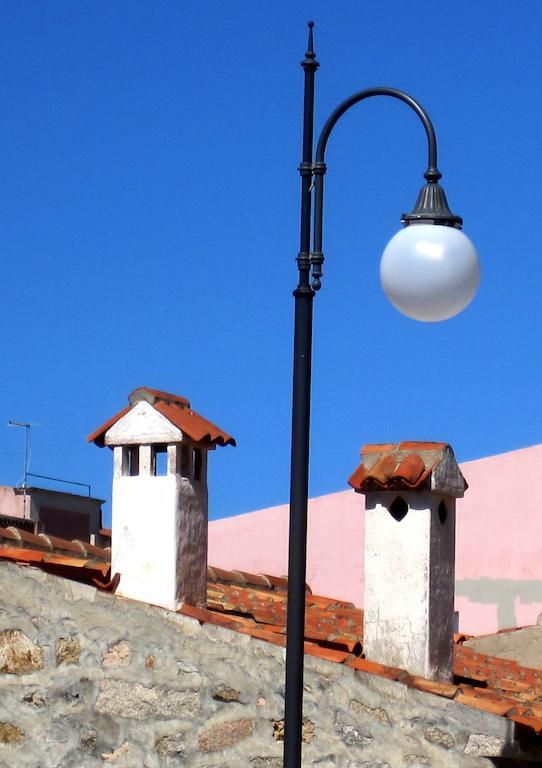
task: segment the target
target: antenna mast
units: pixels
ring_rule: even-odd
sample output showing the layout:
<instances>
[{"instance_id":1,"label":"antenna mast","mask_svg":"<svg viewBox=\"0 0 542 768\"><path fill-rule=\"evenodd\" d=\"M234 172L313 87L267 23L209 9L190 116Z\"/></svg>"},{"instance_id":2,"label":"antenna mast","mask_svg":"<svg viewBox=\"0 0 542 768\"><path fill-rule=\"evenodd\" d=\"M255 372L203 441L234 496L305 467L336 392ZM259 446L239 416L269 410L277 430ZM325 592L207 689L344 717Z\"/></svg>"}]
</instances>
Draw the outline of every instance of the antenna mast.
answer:
<instances>
[{"instance_id":1,"label":"antenna mast","mask_svg":"<svg viewBox=\"0 0 542 768\"><path fill-rule=\"evenodd\" d=\"M9 420L7 426L20 427L25 429L24 463L24 470L22 486L24 492L25 490L26 492L29 465L30 447L30 430L32 425L28 423Z\"/></svg>"}]
</instances>

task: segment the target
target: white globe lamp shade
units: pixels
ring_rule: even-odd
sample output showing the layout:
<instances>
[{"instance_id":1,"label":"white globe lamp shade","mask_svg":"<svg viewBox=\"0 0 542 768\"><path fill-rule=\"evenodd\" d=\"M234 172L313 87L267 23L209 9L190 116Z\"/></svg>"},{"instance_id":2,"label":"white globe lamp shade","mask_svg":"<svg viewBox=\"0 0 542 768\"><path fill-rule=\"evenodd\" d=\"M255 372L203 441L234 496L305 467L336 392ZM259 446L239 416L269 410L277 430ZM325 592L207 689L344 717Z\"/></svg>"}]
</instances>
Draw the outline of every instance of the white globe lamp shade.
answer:
<instances>
[{"instance_id":1,"label":"white globe lamp shade","mask_svg":"<svg viewBox=\"0 0 542 768\"><path fill-rule=\"evenodd\" d=\"M451 318L466 308L476 294L480 278L480 270L477 252L469 238L460 230L454 227L432 224L415 223L405 227L392 238L385 249L381 261L380 274L383 290L390 301L400 312L409 317L423 322L435 322Z\"/></svg>"}]
</instances>

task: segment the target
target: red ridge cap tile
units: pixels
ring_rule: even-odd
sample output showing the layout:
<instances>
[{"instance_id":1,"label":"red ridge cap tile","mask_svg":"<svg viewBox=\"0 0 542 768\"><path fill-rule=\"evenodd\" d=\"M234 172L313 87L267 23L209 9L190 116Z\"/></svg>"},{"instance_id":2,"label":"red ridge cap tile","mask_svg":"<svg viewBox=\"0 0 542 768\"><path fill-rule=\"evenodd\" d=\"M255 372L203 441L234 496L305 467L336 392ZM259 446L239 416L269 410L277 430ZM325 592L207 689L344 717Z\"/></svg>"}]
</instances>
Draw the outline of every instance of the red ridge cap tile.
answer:
<instances>
[{"instance_id":1,"label":"red ridge cap tile","mask_svg":"<svg viewBox=\"0 0 542 768\"><path fill-rule=\"evenodd\" d=\"M513 710L512 709L512 714L517 714L523 716L534 717L538 719L542 719L542 703L534 701L536 702L529 702L528 704L516 703Z\"/></svg>"},{"instance_id":2,"label":"red ridge cap tile","mask_svg":"<svg viewBox=\"0 0 542 768\"><path fill-rule=\"evenodd\" d=\"M90 578L99 576L103 577L109 575L110 567L109 563L73 557L55 552L19 547L4 547L0 546L0 558L11 560L21 564L38 565L48 571L54 570L57 575L63 575L67 578L75 578L79 580L85 573Z\"/></svg>"},{"instance_id":3,"label":"red ridge cap tile","mask_svg":"<svg viewBox=\"0 0 542 768\"><path fill-rule=\"evenodd\" d=\"M256 574L250 573L243 571L237 571L237 573L240 573L243 577L248 585L253 586L257 586L262 587L268 589L272 588L271 582L269 581L268 577L263 574Z\"/></svg>"},{"instance_id":4,"label":"red ridge cap tile","mask_svg":"<svg viewBox=\"0 0 542 768\"><path fill-rule=\"evenodd\" d=\"M10 527L0 529L0 542L7 541L12 542L11 546L23 549L27 552L33 551L62 554L67 552L79 555L82 561L92 558L102 560L106 562L110 562L110 550L98 547L91 544L77 540L71 541L42 533L36 534Z\"/></svg>"},{"instance_id":5,"label":"red ridge cap tile","mask_svg":"<svg viewBox=\"0 0 542 768\"><path fill-rule=\"evenodd\" d=\"M129 404L134 404L142 400L146 400L145 395L149 395L155 399L173 403L180 405L184 407L190 408L190 403L187 398L160 390L142 386L135 388L128 396Z\"/></svg>"},{"instance_id":6,"label":"red ridge cap tile","mask_svg":"<svg viewBox=\"0 0 542 768\"><path fill-rule=\"evenodd\" d=\"M407 451L411 450L416 451L429 451L433 450L440 451L445 449L448 445L448 444L444 442L422 441L402 441L397 446L400 451Z\"/></svg>"},{"instance_id":7,"label":"red ridge cap tile","mask_svg":"<svg viewBox=\"0 0 542 768\"><path fill-rule=\"evenodd\" d=\"M347 651L338 650L321 646L317 644L305 643L304 646L306 654L325 659L337 663L342 663L352 655Z\"/></svg>"},{"instance_id":8,"label":"red ridge cap tile","mask_svg":"<svg viewBox=\"0 0 542 768\"><path fill-rule=\"evenodd\" d=\"M360 454L381 453L385 452L389 452L397 448L395 443L383 443L381 444L371 444L363 445L360 449Z\"/></svg>"},{"instance_id":9,"label":"red ridge cap tile","mask_svg":"<svg viewBox=\"0 0 542 768\"><path fill-rule=\"evenodd\" d=\"M454 698L454 702L459 703L497 715L503 716L513 708L513 703L508 700L502 700L498 698L483 698L478 695L460 692Z\"/></svg>"},{"instance_id":10,"label":"red ridge cap tile","mask_svg":"<svg viewBox=\"0 0 542 768\"><path fill-rule=\"evenodd\" d=\"M275 584L279 584L282 588L284 580L284 586L287 587L287 580L275 577L268 576L265 574L255 574L237 570L227 570L219 568L215 566L208 566L207 571L210 582L216 582L220 581L245 586L249 585L266 589L272 589Z\"/></svg>"},{"instance_id":11,"label":"red ridge cap tile","mask_svg":"<svg viewBox=\"0 0 542 768\"><path fill-rule=\"evenodd\" d=\"M209 621L212 617L212 612L205 608L194 606L187 604L182 604L177 610L177 612L197 619L202 623Z\"/></svg>"},{"instance_id":12,"label":"red ridge cap tile","mask_svg":"<svg viewBox=\"0 0 542 768\"><path fill-rule=\"evenodd\" d=\"M22 530L19 530L20 540L26 544L30 544L37 547L41 550L45 549L50 551L54 548L51 542L44 534L34 534L30 532Z\"/></svg>"},{"instance_id":13,"label":"red ridge cap tile","mask_svg":"<svg viewBox=\"0 0 542 768\"><path fill-rule=\"evenodd\" d=\"M507 717L515 723L526 727L532 730L538 734L542 733L542 719L523 715L508 714Z\"/></svg>"},{"instance_id":14,"label":"red ridge cap tile","mask_svg":"<svg viewBox=\"0 0 542 768\"><path fill-rule=\"evenodd\" d=\"M442 696L446 698L453 699L459 690L458 686L452 683L429 680L423 677L410 675L408 679L405 681L407 685L421 691L427 692Z\"/></svg>"},{"instance_id":15,"label":"red ridge cap tile","mask_svg":"<svg viewBox=\"0 0 542 768\"><path fill-rule=\"evenodd\" d=\"M30 564L31 563L37 563L42 562L45 555L44 551L31 550L19 547L8 547L0 545L0 558L2 558Z\"/></svg>"},{"instance_id":16,"label":"red ridge cap tile","mask_svg":"<svg viewBox=\"0 0 542 768\"><path fill-rule=\"evenodd\" d=\"M287 592L288 581L286 576L282 576L278 577L266 574L274 590L279 590L283 592ZM305 588L306 593L311 594L310 588L306 583Z\"/></svg>"},{"instance_id":17,"label":"red ridge cap tile","mask_svg":"<svg viewBox=\"0 0 542 768\"><path fill-rule=\"evenodd\" d=\"M48 535L44 533L40 533L37 537L49 544L52 550L61 550L80 553L85 557L86 553L84 548L81 544L73 541L69 541L55 536Z\"/></svg>"},{"instance_id":18,"label":"red ridge cap tile","mask_svg":"<svg viewBox=\"0 0 542 768\"><path fill-rule=\"evenodd\" d=\"M247 634L256 639L260 639L285 648L286 642L286 636L265 629L256 624L252 627L244 626L236 630L243 634Z\"/></svg>"},{"instance_id":19,"label":"red ridge cap tile","mask_svg":"<svg viewBox=\"0 0 542 768\"><path fill-rule=\"evenodd\" d=\"M87 556L92 555L103 560L110 561L111 557L111 552L110 548L104 548L93 545L89 543L78 540L74 540L74 543L78 543L83 549L86 553Z\"/></svg>"},{"instance_id":20,"label":"red ridge cap tile","mask_svg":"<svg viewBox=\"0 0 542 768\"><path fill-rule=\"evenodd\" d=\"M68 540L57 537L44 534L38 534L41 536L46 536L51 543L54 550L60 549L81 554L86 557L86 547L78 540Z\"/></svg>"},{"instance_id":21,"label":"red ridge cap tile","mask_svg":"<svg viewBox=\"0 0 542 768\"><path fill-rule=\"evenodd\" d=\"M217 625L236 630L241 631L242 627L242 623L234 618L225 614L215 613L205 608L183 604L176 612L195 618L202 623L208 623Z\"/></svg>"},{"instance_id":22,"label":"red ridge cap tile","mask_svg":"<svg viewBox=\"0 0 542 768\"><path fill-rule=\"evenodd\" d=\"M226 581L243 586L246 586L246 580L241 572L236 570L224 571L220 569L215 569L215 573L220 570L220 578L225 581Z\"/></svg>"},{"instance_id":23,"label":"red ridge cap tile","mask_svg":"<svg viewBox=\"0 0 542 768\"><path fill-rule=\"evenodd\" d=\"M14 526L10 526L5 528L0 528L0 539L6 539L11 541L20 542L22 541L21 530L14 527Z\"/></svg>"},{"instance_id":24,"label":"red ridge cap tile","mask_svg":"<svg viewBox=\"0 0 542 768\"><path fill-rule=\"evenodd\" d=\"M348 666L352 667L357 670L366 672L393 680L398 680L408 674L405 670L398 668L388 666L362 658L353 657L344 661L344 663Z\"/></svg>"}]
</instances>

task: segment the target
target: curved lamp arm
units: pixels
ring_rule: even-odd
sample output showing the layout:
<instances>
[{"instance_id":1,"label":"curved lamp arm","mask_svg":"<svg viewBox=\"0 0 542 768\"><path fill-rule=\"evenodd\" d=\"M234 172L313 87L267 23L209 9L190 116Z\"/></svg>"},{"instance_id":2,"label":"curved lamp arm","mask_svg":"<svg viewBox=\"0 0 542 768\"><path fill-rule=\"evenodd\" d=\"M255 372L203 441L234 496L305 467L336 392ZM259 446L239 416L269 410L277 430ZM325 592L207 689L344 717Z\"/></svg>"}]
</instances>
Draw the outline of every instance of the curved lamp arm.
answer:
<instances>
[{"instance_id":1,"label":"curved lamp arm","mask_svg":"<svg viewBox=\"0 0 542 768\"><path fill-rule=\"evenodd\" d=\"M342 102L332 113L322 128L317 145L316 159L312 169L314 177L314 215L313 248L310 257L312 273L312 287L316 292L321 286L322 266L324 258L322 250L323 202L324 176L326 172L325 151L329 137L338 120L354 105L366 99L379 96L384 96L397 99L408 105L419 117L425 130L428 146L428 166L424 176L427 182L420 194L413 212L402 216L403 223L407 224L413 221L422 221L461 228L462 218L453 215L448 206L444 192L438 184L441 175L437 166L437 144L435 130L427 112L414 98L400 90L388 87L375 87L359 91Z\"/></svg>"},{"instance_id":2,"label":"curved lamp arm","mask_svg":"<svg viewBox=\"0 0 542 768\"><path fill-rule=\"evenodd\" d=\"M388 96L404 102L414 110L422 122L427 136L428 146L428 172L432 171L441 177L437 167L437 145L435 131L431 121L425 109L412 97L400 90L388 87L374 87L359 91L343 101L332 113L322 128L318 141L316 153L316 163L323 163L328 139L334 127L340 118L354 105L368 98L379 96Z\"/></svg>"}]
</instances>

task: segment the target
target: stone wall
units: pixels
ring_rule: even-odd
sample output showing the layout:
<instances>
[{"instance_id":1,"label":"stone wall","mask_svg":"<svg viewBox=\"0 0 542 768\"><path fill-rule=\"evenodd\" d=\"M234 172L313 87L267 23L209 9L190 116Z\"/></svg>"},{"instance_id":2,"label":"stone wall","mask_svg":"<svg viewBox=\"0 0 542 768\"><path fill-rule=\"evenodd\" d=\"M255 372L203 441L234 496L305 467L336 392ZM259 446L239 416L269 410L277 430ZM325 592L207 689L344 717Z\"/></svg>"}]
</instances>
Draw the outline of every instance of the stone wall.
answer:
<instances>
[{"instance_id":1,"label":"stone wall","mask_svg":"<svg viewBox=\"0 0 542 768\"><path fill-rule=\"evenodd\" d=\"M284 649L220 627L199 624L196 620L112 595L26 567L0 562L0 768L124 768L282 768ZM401 768L493 765L484 755L498 755L509 750L514 726L507 720L337 664L306 656L304 763L305 768Z\"/></svg>"}]
</instances>

